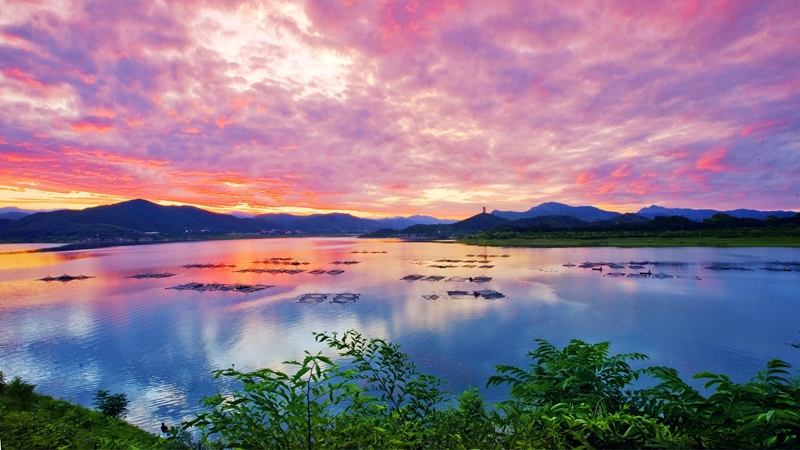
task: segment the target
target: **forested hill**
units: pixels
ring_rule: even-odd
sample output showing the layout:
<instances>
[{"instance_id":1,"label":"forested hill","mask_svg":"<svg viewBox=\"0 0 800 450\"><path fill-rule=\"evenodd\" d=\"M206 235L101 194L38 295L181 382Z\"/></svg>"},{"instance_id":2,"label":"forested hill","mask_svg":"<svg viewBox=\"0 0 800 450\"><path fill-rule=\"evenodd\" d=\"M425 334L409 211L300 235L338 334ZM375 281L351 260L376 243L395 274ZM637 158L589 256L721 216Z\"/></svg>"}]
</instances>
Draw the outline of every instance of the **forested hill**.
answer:
<instances>
[{"instance_id":1,"label":"forested hill","mask_svg":"<svg viewBox=\"0 0 800 450\"><path fill-rule=\"evenodd\" d=\"M509 220L489 214L480 214L451 225L416 225L399 231L386 229L363 235L361 237L395 237L405 239L455 239L470 236L486 239L521 238L536 234L559 232L596 232L619 233L629 232L652 233L679 231L688 231L772 228L779 232L795 233L800 223L800 212L791 217L770 217L763 220L751 218L739 218L719 213L701 222L694 221L681 216L658 216L653 219L630 213L617 215L608 219L589 221L566 215L551 215Z\"/></svg>"},{"instance_id":2,"label":"forested hill","mask_svg":"<svg viewBox=\"0 0 800 450\"><path fill-rule=\"evenodd\" d=\"M82 210L64 210L34 214L15 220L0 220L0 240L8 242L74 242L92 240L102 241L107 240L137 241L186 239L203 235L214 235L232 233L258 233L265 229L282 227L278 223L252 219L240 219L229 215L214 213L191 206L163 206L144 200L137 199L111 205L89 208Z\"/></svg>"},{"instance_id":3,"label":"forested hill","mask_svg":"<svg viewBox=\"0 0 800 450\"><path fill-rule=\"evenodd\" d=\"M424 216L400 217L388 219L365 219L342 213L320 214L305 216L296 216L288 214L276 214L242 218L226 214L219 214L190 206L162 206L145 200L137 199L111 205L89 208L82 210L64 210L37 213L22 217L14 216L12 221L0 218L0 242L138 242L188 240L218 238L233 234L244 235L328 235L357 234L395 226L399 228L422 221L429 223L440 219Z\"/></svg>"}]
</instances>

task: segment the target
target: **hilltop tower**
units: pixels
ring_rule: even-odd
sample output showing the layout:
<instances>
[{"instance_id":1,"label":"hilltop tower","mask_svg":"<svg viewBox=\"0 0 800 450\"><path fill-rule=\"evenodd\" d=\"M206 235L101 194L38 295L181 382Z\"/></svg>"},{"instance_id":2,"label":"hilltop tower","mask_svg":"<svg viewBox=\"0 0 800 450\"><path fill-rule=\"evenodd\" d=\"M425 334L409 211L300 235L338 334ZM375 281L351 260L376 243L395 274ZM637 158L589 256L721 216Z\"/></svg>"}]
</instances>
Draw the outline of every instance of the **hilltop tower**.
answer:
<instances>
[{"instance_id":1,"label":"hilltop tower","mask_svg":"<svg viewBox=\"0 0 800 450\"><path fill-rule=\"evenodd\" d=\"M486 215L486 207L484 206L482 211L484 215L485 213Z\"/></svg>"}]
</instances>

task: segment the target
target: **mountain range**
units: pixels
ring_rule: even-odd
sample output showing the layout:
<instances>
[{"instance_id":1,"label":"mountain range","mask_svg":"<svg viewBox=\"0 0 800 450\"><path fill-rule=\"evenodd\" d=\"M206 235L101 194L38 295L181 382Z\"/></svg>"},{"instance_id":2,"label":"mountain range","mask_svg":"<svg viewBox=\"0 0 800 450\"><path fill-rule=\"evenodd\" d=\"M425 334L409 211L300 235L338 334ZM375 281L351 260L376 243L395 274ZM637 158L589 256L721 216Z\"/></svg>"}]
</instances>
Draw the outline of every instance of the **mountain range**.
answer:
<instances>
[{"instance_id":1,"label":"mountain range","mask_svg":"<svg viewBox=\"0 0 800 450\"><path fill-rule=\"evenodd\" d=\"M437 223L438 219L426 216L417 216L376 220L359 218L351 215L338 213L297 216L286 214L272 214L242 218L232 215L215 213L191 206L162 206L145 200L137 199L111 205L75 210L62 210L27 214L23 211L4 211L12 217L0 217L0 241L12 242L142 241L195 239L230 234L355 234L373 231L388 227L403 228L420 223Z\"/></svg>"},{"instance_id":2,"label":"mountain range","mask_svg":"<svg viewBox=\"0 0 800 450\"><path fill-rule=\"evenodd\" d=\"M682 216L695 221L699 221L710 218L716 214L726 214L738 218L751 218L763 220L770 216L781 218L792 217L798 213L791 211L764 211L745 209L728 210L722 211L705 209L667 208L655 205L641 209L637 214L644 217L653 218L660 216Z\"/></svg>"},{"instance_id":3,"label":"mountain range","mask_svg":"<svg viewBox=\"0 0 800 450\"><path fill-rule=\"evenodd\" d=\"M592 206L578 206L576 207L554 202L547 202L531 208L527 211L523 212L503 211L495 210L490 214L510 220L515 220L519 219L553 215L558 216L570 216L585 221L590 221L608 219L620 215L620 213L602 210Z\"/></svg>"},{"instance_id":4,"label":"mountain range","mask_svg":"<svg viewBox=\"0 0 800 450\"><path fill-rule=\"evenodd\" d=\"M494 211L490 214L482 213L458 222L441 220L428 216L397 217L385 219L367 219L339 213L298 216L290 214L266 214L247 218L215 213L191 206L163 206L144 200L138 199L115 204L78 210L64 210L31 213L14 208L1 208L0 213L16 215L16 217L0 217L0 241L13 242L141 241L199 239L230 234L360 234L373 237L411 237L430 238L462 236L489 229L534 230L622 227L662 227L668 222L656 220L663 217L682 216L683 222L672 218L669 226L690 227L692 222L712 218L715 214L724 213L733 218L762 220L769 216L782 217L795 217L795 212L743 210L722 211L665 208L653 205L633 214L622 214L589 206L571 206L555 202L543 203L524 212ZM654 220L655 225L641 225Z\"/></svg>"}]
</instances>

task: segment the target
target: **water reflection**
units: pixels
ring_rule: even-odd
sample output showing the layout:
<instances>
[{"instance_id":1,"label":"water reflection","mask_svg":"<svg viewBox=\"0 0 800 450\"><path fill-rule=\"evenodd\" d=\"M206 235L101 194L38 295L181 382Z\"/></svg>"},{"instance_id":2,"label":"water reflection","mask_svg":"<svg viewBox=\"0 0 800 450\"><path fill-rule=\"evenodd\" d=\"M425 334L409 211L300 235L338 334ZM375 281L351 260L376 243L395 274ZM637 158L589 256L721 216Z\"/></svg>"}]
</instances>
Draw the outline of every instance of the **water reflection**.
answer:
<instances>
[{"instance_id":1,"label":"water reflection","mask_svg":"<svg viewBox=\"0 0 800 450\"><path fill-rule=\"evenodd\" d=\"M799 364L800 351L783 344L795 338L800 301L796 295L800 272L773 272L758 270L770 261L800 261L798 249L722 249L700 248L660 249L488 249L445 244L312 238L164 244L51 253L10 253L27 248L0 246L0 370L35 382L42 391L90 405L96 389L127 393L132 402L130 420L154 432L161 422L176 423L197 411L199 398L227 387L224 380L212 381L210 371L231 366L246 370L268 366L281 369L283 361L299 358L303 351L321 349L310 332L356 329L367 335L395 340L428 372L444 377L453 391L484 384L496 364L526 364L525 353L534 347L534 338L545 338L560 346L573 337L593 342L611 340L613 352L643 352L651 356L651 363L673 366L686 376L702 370L721 371L741 381L755 374L769 358L778 357ZM603 271L562 266L568 262L579 264L587 261L627 264L632 261L662 262L649 268L674 276L669 279L610 277ZM166 288L187 283L266 284L275 286L259 292L177 291ZM357 292L362 296L353 304L298 304L300 296L309 293ZM487 287L507 296L497 300L446 297L447 290L473 291ZM305 273L240 273L236 269L298 266ZM65 274L97 277L65 283L36 281L44 276ZM463 277L464 281L401 281L412 272L425 276ZM755 269L741 272L705 270L706 266L717 262ZM297 266L254 263L265 258L288 258L310 264ZM487 257L493 268L463 267L484 258L470 255L510 255ZM146 272L179 274L169 278L125 278ZM186 269L186 264L226 264L236 268ZM345 270L341 275L307 273L315 268ZM468 277L492 276L488 283L470 283ZM499 398L501 390L485 391L490 401ZM436 301L423 298L433 292L442 297ZM342 265L333 262L354 260L360 264Z\"/></svg>"}]
</instances>

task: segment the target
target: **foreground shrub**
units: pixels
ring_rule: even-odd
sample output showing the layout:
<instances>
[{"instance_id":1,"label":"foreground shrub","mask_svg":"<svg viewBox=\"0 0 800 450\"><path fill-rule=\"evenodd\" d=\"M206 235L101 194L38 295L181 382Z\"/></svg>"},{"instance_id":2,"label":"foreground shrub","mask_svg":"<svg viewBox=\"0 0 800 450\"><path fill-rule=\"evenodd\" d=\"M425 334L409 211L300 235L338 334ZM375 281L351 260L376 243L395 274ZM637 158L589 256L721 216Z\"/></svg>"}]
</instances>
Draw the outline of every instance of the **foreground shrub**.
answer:
<instances>
[{"instance_id":1,"label":"foreground shrub","mask_svg":"<svg viewBox=\"0 0 800 450\"><path fill-rule=\"evenodd\" d=\"M574 339L562 350L540 339L536 350L528 354L532 362L526 369L500 365L486 385L509 387L508 398L489 409L475 388L463 392L455 399L441 388L442 380L419 372L416 364L394 344L381 339L368 339L351 330L341 335L321 333L314 336L335 351L337 357L306 353L304 360L285 362L295 369L288 372L266 369L242 373L231 368L214 372L216 377L231 377L241 382L241 390L204 399L207 410L183 426L199 428L204 446L223 448L273 448L296 449L329 448L486 448L635 448L658 447L714 448L800 448L800 389L789 377L789 365L776 359L747 384L735 384L726 376L704 372L694 377L708 380L706 387L715 391L707 398L680 379L674 369L662 367L631 368L630 362L648 359L640 353L609 355L609 343L590 344ZM647 388L632 387L639 380Z\"/></svg>"}]
</instances>

